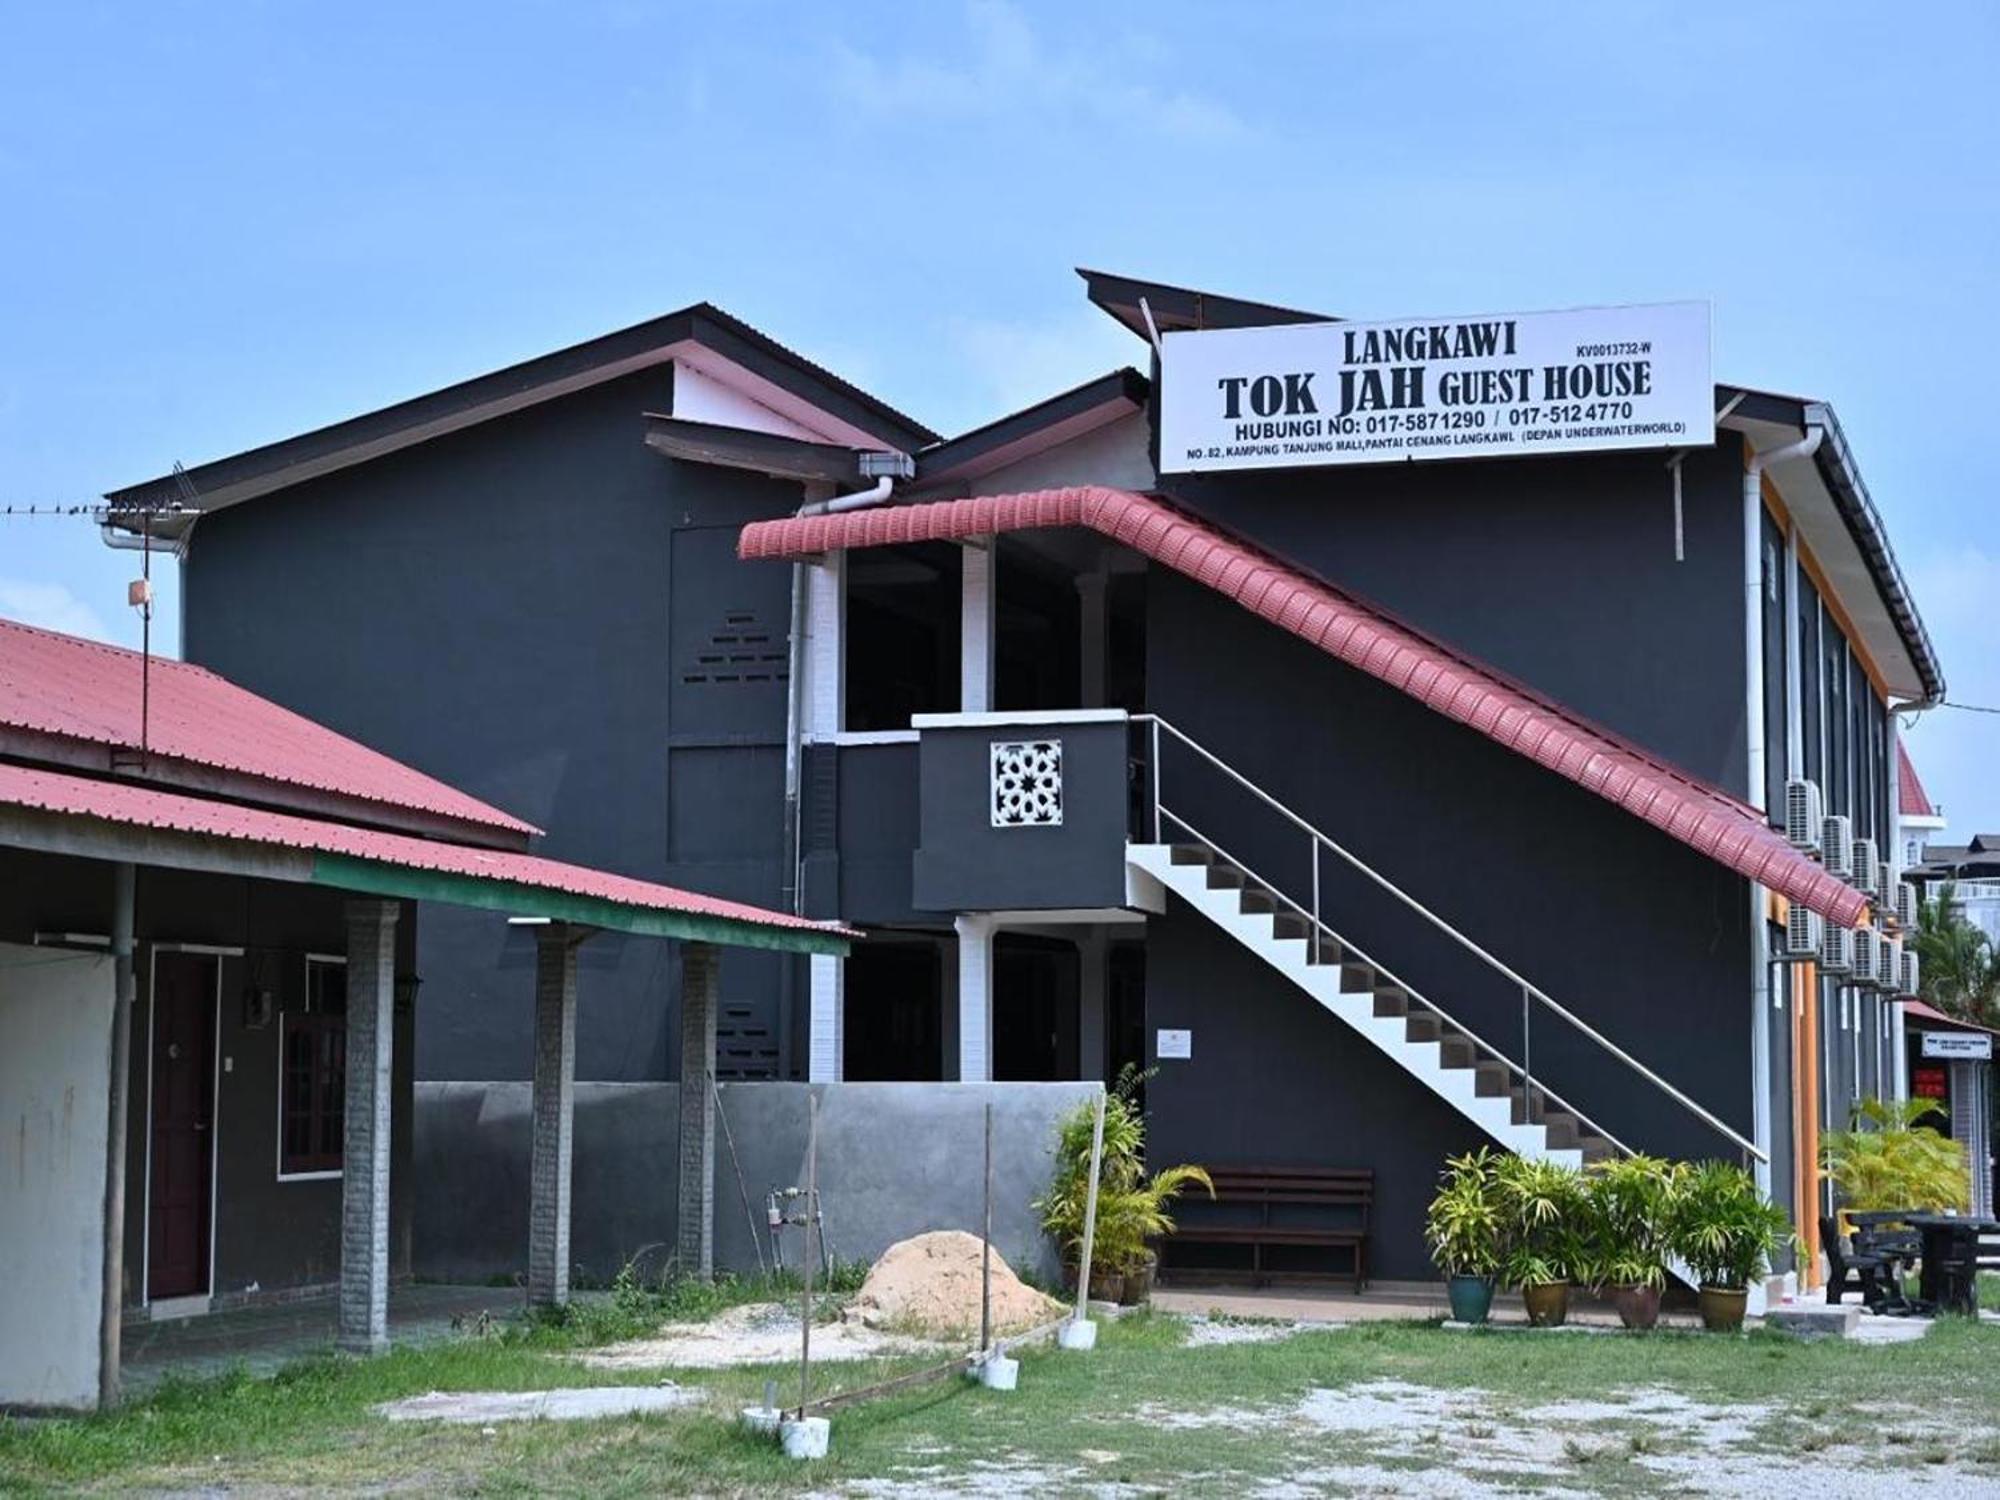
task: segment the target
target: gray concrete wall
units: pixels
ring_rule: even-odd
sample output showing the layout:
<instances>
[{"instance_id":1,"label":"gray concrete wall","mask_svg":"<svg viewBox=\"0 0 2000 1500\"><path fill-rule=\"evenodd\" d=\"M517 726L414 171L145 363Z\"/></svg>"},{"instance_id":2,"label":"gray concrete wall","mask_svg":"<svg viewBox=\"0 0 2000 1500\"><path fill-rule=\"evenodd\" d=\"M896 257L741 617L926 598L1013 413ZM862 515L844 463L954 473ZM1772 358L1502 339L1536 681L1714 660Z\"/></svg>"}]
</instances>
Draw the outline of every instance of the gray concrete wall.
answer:
<instances>
[{"instance_id":1,"label":"gray concrete wall","mask_svg":"<svg viewBox=\"0 0 2000 1500\"><path fill-rule=\"evenodd\" d=\"M759 1263L750 1220L768 1258L762 1203L771 1187L804 1183L810 1096L821 1098L819 1172L828 1243L842 1261L872 1261L890 1244L928 1230L980 1229L983 1105L994 1105L994 1241L1011 1264L1053 1280L1056 1259L1030 1205L1050 1179L1057 1120L1100 1088L1096 1083L883 1083L816 1085L756 1082L724 1084L716 1153L716 1264L723 1269L755 1272ZM482 1281L526 1273L530 1087L522 1082L418 1083L416 1097L414 1268L423 1279ZM678 1085L579 1083L576 1092L571 1256L580 1278L601 1283L643 1250L649 1270L660 1266L675 1236ZM788 1263L797 1263L799 1231L787 1230L783 1241Z\"/></svg>"},{"instance_id":2,"label":"gray concrete wall","mask_svg":"<svg viewBox=\"0 0 2000 1500\"><path fill-rule=\"evenodd\" d=\"M0 1268L0 1407L94 1407L99 1375L109 1044L113 996L113 960L108 956L0 943L0 1140Z\"/></svg>"}]
</instances>

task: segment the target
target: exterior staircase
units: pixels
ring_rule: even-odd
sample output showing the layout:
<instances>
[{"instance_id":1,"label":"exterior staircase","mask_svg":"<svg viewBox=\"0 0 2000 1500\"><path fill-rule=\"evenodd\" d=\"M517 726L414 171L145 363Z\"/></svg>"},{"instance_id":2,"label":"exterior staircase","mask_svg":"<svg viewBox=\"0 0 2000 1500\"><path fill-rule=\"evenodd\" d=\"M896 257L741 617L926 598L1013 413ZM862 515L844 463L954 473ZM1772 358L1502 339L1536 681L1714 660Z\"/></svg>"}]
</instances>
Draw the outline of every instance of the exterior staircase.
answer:
<instances>
[{"instance_id":1,"label":"exterior staircase","mask_svg":"<svg viewBox=\"0 0 2000 1500\"><path fill-rule=\"evenodd\" d=\"M1285 977L1504 1148L1521 1155L1576 1166L1622 1153L1622 1145L1535 1081L1526 1070L1497 1053L1309 913L1204 842L1128 844L1127 862L1169 889Z\"/></svg>"}]
</instances>

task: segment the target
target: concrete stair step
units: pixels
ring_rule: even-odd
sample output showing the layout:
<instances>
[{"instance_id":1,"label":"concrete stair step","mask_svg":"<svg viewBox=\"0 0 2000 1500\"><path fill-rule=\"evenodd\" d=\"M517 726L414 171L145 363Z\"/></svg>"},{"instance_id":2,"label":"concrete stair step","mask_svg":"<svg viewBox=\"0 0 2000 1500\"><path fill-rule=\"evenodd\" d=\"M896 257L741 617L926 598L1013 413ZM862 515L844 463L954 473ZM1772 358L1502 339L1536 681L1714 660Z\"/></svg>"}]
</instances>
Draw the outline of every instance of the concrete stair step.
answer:
<instances>
[{"instance_id":1,"label":"concrete stair step","mask_svg":"<svg viewBox=\"0 0 2000 1500\"><path fill-rule=\"evenodd\" d=\"M1178 844L1171 846L1169 853L1170 862L1175 865L1204 865L1214 862L1216 852L1205 845L1191 844Z\"/></svg>"},{"instance_id":2,"label":"concrete stair step","mask_svg":"<svg viewBox=\"0 0 2000 1500\"><path fill-rule=\"evenodd\" d=\"M1405 1030L1406 1039L1412 1042L1429 1042L1440 1041L1444 1034L1444 1023L1434 1012L1414 1011L1407 1016Z\"/></svg>"}]
</instances>

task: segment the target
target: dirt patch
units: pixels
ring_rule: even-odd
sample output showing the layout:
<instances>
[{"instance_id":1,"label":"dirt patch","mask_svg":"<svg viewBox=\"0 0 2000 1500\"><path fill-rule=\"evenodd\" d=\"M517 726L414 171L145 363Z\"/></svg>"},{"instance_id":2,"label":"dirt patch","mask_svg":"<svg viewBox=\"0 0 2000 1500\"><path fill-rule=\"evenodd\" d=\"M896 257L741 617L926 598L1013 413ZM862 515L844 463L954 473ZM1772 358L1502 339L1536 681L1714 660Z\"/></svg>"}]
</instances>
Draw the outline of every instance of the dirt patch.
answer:
<instances>
[{"instance_id":1,"label":"dirt patch","mask_svg":"<svg viewBox=\"0 0 2000 1500\"><path fill-rule=\"evenodd\" d=\"M734 1307L704 1323L667 1324L651 1337L612 1344L576 1356L582 1364L601 1369L678 1368L713 1369L775 1363L796 1363L800 1350L799 1310L794 1304L760 1303ZM811 1334L814 1362L864 1359L934 1350L938 1344L904 1334L891 1334L853 1322L816 1323Z\"/></svg>"},{"instance_id":2,"label":"dirt patch","mask_svg":"<svg viewBox=\"0 0 2000 1500\"><path fill-rule=\"evenodd\" d=\"M663 1412L700 1403L704 1399L702 1391L668 1384L652 1387L595 1387L519 1392L435 1392L376 1405L375 1413L393 1422L426 1421L470 1425L529 1420L583 1420Z\"/></svg>"},{"instance_id":3,"label":"dirt patch","mask_svg":"<svg viewBox=\"0 0 2000 1500\"><path fill-rule=\"evenodd\" d=\"M1203 1317L1195 1317L1187 1320L1186 1346L1195 1348L1281 1341L1305 1332L1318 1325L1273 1320Z\"/></svg>"},{"instance_id":4,"label":"dirt patch","mask_svg":"<svg viewBox=\"0 0 2000 1500\"><path fill-rule=\"evenodd\" d=\"M916 1332L931 1337L976 1338L980 1330L983 1246L979 1239L960 1230L922 1234L889 1247L871 1269L857 1297L842 1316L848 1321L876 1329ZM1062 1304L1021 1282L997 1251L993 1252L991 1274L992 1326L1000 1333L1019 1332L1054 1320L1064 1312Z\"/></svg>"}]
</instances>

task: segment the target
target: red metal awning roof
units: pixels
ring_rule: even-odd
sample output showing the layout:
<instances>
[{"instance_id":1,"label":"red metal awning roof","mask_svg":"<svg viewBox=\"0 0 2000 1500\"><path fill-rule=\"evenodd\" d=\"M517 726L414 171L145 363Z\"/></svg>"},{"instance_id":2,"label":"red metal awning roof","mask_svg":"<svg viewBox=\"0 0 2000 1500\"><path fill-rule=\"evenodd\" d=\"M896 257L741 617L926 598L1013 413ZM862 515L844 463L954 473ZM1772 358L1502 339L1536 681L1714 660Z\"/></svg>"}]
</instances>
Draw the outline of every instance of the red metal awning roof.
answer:
<instances>
[{"instance_id":1,"label":"red metal awning roof","mask_svg":"<svg viewBox=\"0 0 2000 1500\"><path fill-rule=\"evenodd\" d=\"M1950 1015L1917 998L1905 998L1899 1002L1911 1018L1960 1030L1978 1032L2000 1036L2000 1031Z\"/></svg>"},{"instance_id":2,"label":"red metal awning roof","mask_svg":"<svg viewBox=\"0 0 2000 1500\"><path fill-rule=\"evenodd\" d=\"M858 934L844 927L525 853L472 846L376 830L127 783L0 763L0 807L63 815L114 825L220 839L234 845L311 855L311 866L298 877L320 884L453 901L469 879L522 898L504 904L507 909L592 920L582 909L559 912L561 896L633 911L712 921L718 941L740 940L759 931L841 942ZM420 890L392 889L370 879L358 866L420 872L462 882ZM503 906L502 902L481 900L465 904Z\"/></svg>"},{"instance_id":3,"label":"red metal awning roof","mask_svg":"<svg viewBox=\"0 0 2000 1500\"><path fill-rule=\"evenodd\" d=\"M1648 756L1617 735L1270 555L1224 534L1156 498L1106 487L1088 486L808 515L747 525L738 550L745 559L794 558L851 548L959 539L1019 530L1075 526L1090 528L1222 593L1271 623L1613 803L1736 872L1847 926L1858 925L1869 915L1869 898L1796 850L1750 806Z\"/></svg>"},{"instance_id":4,"label":"red metal awning roof","mask_svg":"<svg viewBox=\"0 0 2000 1500\"><path fill-rule=\"evenodd\" d=\"M520 840L540 832L535 826L190 663L155 656L150 663L146 734L148 752L154 756L492 830ZM141 656L137 652L0 619L0 726L116 750L136 750L141 741Z\"/></svg>"}]
</instances>

